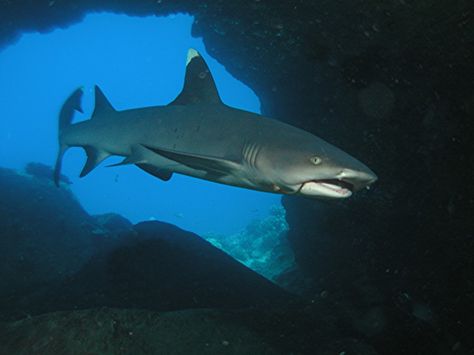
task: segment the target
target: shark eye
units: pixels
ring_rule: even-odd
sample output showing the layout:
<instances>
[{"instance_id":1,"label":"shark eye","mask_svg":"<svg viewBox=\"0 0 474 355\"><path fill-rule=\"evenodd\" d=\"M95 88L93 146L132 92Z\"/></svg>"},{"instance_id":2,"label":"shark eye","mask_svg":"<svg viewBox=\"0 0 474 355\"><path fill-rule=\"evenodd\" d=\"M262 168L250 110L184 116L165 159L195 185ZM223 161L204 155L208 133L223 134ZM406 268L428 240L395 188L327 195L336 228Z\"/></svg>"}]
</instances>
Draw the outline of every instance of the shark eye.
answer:
<instances>
[{"instance_id":1,"label":"shark eye","mask_svg":"<svg viewBox=\"0 0 474 355\"><path fill-rule=\"evenodd\" d=\"M322 159L317 156L314 156L310 158L311 162L315 165L319 165L322 161Z\"/></svg>"}]
</instances>

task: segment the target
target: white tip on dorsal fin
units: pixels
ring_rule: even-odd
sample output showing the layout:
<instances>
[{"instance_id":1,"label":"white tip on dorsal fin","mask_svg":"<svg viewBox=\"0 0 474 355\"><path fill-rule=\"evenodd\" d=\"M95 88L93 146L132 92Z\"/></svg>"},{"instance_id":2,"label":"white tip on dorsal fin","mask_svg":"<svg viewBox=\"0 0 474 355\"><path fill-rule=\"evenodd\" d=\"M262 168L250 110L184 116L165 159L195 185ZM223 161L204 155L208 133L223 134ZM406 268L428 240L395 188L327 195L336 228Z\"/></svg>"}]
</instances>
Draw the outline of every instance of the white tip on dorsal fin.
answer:
<instances>
[{"instance_id":1,"label":"white tip on dorsal fin","mask_svg":"<svg viewBox=\"0 0 474 355\"><path fill-rule=\"evenodd\" d=\"M196 57L200 57L200 55L198 51L192 48L191 47L188 51L186 65L187 67L189 63L190 63L192 59Z\"/></svg>"},{"instance_id":2,"label":"white tip on dorsal fin","mask_svg":"<svg viewBox=\"0 0 474 355\"><path fill-rule=\"evenodd\" d=\"M186 63L186 70L184 86L181 92L174 101L173 101L168 105L185 105L205 103L206 104L215 104L222 103L219 96L213 77L206 63L197 50L190 48L188 51Z\"/></svg>"},{"instance_id":3,"label":"white tip on dorsal fin","mask_svg":"<svg viewBox=\"0 0 474 355\"><path fill-rule=\"evenodd\" d=\"M95 106L94 111L92 117L92 119L96 118L99 114L99 117L103 115L104 113L109 112L114 112L116 111L109 101L108 100L100 88L96 85L95 88Z\"/></svg>"}]
</instances>

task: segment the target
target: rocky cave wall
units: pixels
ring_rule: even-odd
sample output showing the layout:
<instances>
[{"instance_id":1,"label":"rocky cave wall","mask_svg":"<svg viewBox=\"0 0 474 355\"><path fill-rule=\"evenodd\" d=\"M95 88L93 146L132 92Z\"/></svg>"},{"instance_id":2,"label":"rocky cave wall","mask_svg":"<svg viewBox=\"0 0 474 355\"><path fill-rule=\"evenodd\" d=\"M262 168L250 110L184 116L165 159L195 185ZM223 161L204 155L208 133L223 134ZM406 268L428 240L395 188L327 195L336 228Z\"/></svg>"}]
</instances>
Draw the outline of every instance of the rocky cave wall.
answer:
<instances>
[{"instance_id":1,"label":"rocky cave wall","mask_svg":"<svg viewBox=\"0 0 474 355\"><path fill-rule=\"evenodd\" d=\"M299 263L313 281L310 293L332 295L367 306L382 305L388 309L406 307L400 299L403 294L428 304L449 333L467 333L473 312L474 276L473 191L472 121L474 114L474 69L472 51L474 47L474 6L470 0L446 1L361 0L321 1L166 1L4 1L0 2L0 44L5 45L15 40L22 31L47 31L79 21L87 11L111 11L133 15L168 14L175 12L189 12L195 16L194 35L203 37L209 52L235 76L255 90L262 102L266 114L306 129L341 147L363 161L378 174L379 180L371 191L362 192L348 201L326 203L291 197L283 198L290 229L289 236Z\"/></svg>"}]
</instances>

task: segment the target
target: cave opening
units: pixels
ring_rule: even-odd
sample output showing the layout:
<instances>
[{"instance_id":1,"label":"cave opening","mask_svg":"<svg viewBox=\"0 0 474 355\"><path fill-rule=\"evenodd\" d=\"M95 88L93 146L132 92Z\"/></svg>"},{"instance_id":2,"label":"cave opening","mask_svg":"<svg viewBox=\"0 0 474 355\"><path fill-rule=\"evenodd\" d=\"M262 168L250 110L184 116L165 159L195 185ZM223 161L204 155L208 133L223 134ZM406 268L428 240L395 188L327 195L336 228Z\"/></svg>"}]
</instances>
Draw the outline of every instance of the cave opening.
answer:
<instances>
[{"instance_id":1,"label":"cave opening","mask_svg":"<svg viewBox=\"0 0 474 355\"><path fill-rule=\"evenodd\" d=\"M77 114L75 121L89 119L94 107L93 86L98 84L117 110L156 105L164 105L173 100L182 88L187 50L194 47L204 56L210 68L223 101L228 105L255 112L260 112L260 101L253 91L228 73L225 68L208 54L202 40L191 36L193 17L187 14L177 14L165 17L134 17L109 13L93 13L86 16L82 22L63 29L58 29L46 34L24 33L18 42L3 49L0 53L0 96L2 100L0 107L0 166L21 169L30 161L53 165L57 147L57 115L64 100L78 86L86 88L83 100L84 114ZM170 223L203 236L241 261L263 271L271 258L272 242L279 246L287 229L284 212L280 202L280 196L222 185L175 174L169 182L159 181L133 166L109 168L103 166L120 160L112 157L79 182L78 174L86 160L82 148L69 150L64 160L63 171L72 181L70 187L89 214L118 213L134 223L146 220L158 220Z\"/></svg>"}]
</instances>

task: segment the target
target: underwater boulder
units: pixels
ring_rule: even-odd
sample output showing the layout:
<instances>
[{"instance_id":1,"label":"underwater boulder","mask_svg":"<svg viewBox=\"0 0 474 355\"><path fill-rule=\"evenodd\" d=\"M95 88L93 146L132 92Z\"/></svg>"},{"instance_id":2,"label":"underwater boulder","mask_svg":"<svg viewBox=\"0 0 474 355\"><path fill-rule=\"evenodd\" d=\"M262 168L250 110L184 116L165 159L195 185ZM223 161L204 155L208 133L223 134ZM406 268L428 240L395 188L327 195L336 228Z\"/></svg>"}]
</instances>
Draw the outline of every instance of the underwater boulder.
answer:
<instances>
[{"instance_id":1,"label":"underwater boulder","mask_svg":"<svg viewBox=\"0 0 474 355\"><path fill-rule=\"evenodd\" d=\"M210 310L196 310L162 313L139 310L122 310L102 308L82 311L53 313L9 323L0 324L0 353L6 354L119 354L276 354L281 353L273 348L256 332L241 324L222 312Z\"/></svg>"},{"instance_id":2,"label":"underwater boulder","mask_svg":"<svg viewBox=\"0 0 474 355\"><path fill-rule=\"evenodd\" d=\"M155 221L140 223L134 226L133 232L110 244L99 253L93 256L87 264L76 274L40 295L35 295L27 302L30 306L22 311L37 314L56 310L81 309L103 306L125 308L144 308L158 310L174 310L192 308L231 308L275 306L292 300L294 297L193 233L184 231L170 224ZM12 314L18 314L20 310L12 310Z\"/></svg>"},{"instance_id":3,"label":"underwater boulder","mask_svg":"<svg viewBox=\"0 0 474 355\"><path fill-rule=\"evenodd\" d=\"M96 243L97 238L92 232L97 226L94 220L82 208L68 188L57 189L50 180L29 175L19 174L13 170L0 168L0 193L2 200L0 207L0 297L13 296L18 293L34 289L39 286L60 280L79 271L85 263L97 250Z\"/></svg>"},{"instance_id":4,"label":"underwater boulder","mask_svg":"<svg viewBox=\"0 0 474 355\"><path fill-rule=\"evenodd\" d=\"M305 290L305 279L295 262L293 252L286 236L288 230L288 226L285 219L285 212L282 206L274 205L269 209L269 215L261 219L255 219L239 232L231 235L207 234L201 236L245 265L288 291L297 294L302 294Z\"/></svg>"},{"instance_id":5,"label":"underwater boulder","mask_svg":"<svg viewBox=\"0 0 474 355\"><path fill-rule=\"evenodd\" d=\"M114 213L104 213L106 214L94 215L93 217L98 225L102 228L102 233L109 235L107 236L112 236L117 238L128 233L132 231L133 225L129 220L122 216L118 214Z\"/></svg>"},{"instance_id":6,"label":"underwater boulder","mask_svg":"<svg viewBox=\"0 0 474 355\"><path fill-rule=\"evenodd\" d=\"M51 180L54 174L53 168L47 165L41 163L35 162L29 162L25 167L24 172L36 178L40 179ZM68 185L72 184L72 182L65 174L60 174L59 179L61 182Z\"/></svg>"},{"instance_id":7,"label":"underwater boulder","mask_svg":"<svg viewBox=\"0 0 474 355\"><path fill-rule=\"evenodd\" d=\"M233 354L237 355L258 354L311 354L330 355L339 354L376 355L377 353L363 338L345 335L334 316L334 311L326 304L317 302L308 307L267 310L255 308L240 310L195 309L167 312L160 312L147 310L102 308L75 311L55 312L11 322L0 322L0 354L138 354Z\"/></svg>"},{"instance_id":8,"label":"underwater boulder","mask_svg":"<svg viewBox=\"0 0 474 355\"><path fill-rule=\"evenodd\" d=\"M217 307L232 308L271 305L291 300L292 296L277 286L248 268L197 235L180 229L172 225L158 222L144 222L133 226L122 217L112 214L93 217L86 214L68 188L56 188L50 180L20 174L8 169L0 169L0 189L4 203L0 207L0 223L2 230L0 242L2 256L0 260L0 299L4 300L0 312L3 318L18 318L25 314L38 314L51 311L104 306L146 308L162 310Z\"/></svg>"}]
</instances>

